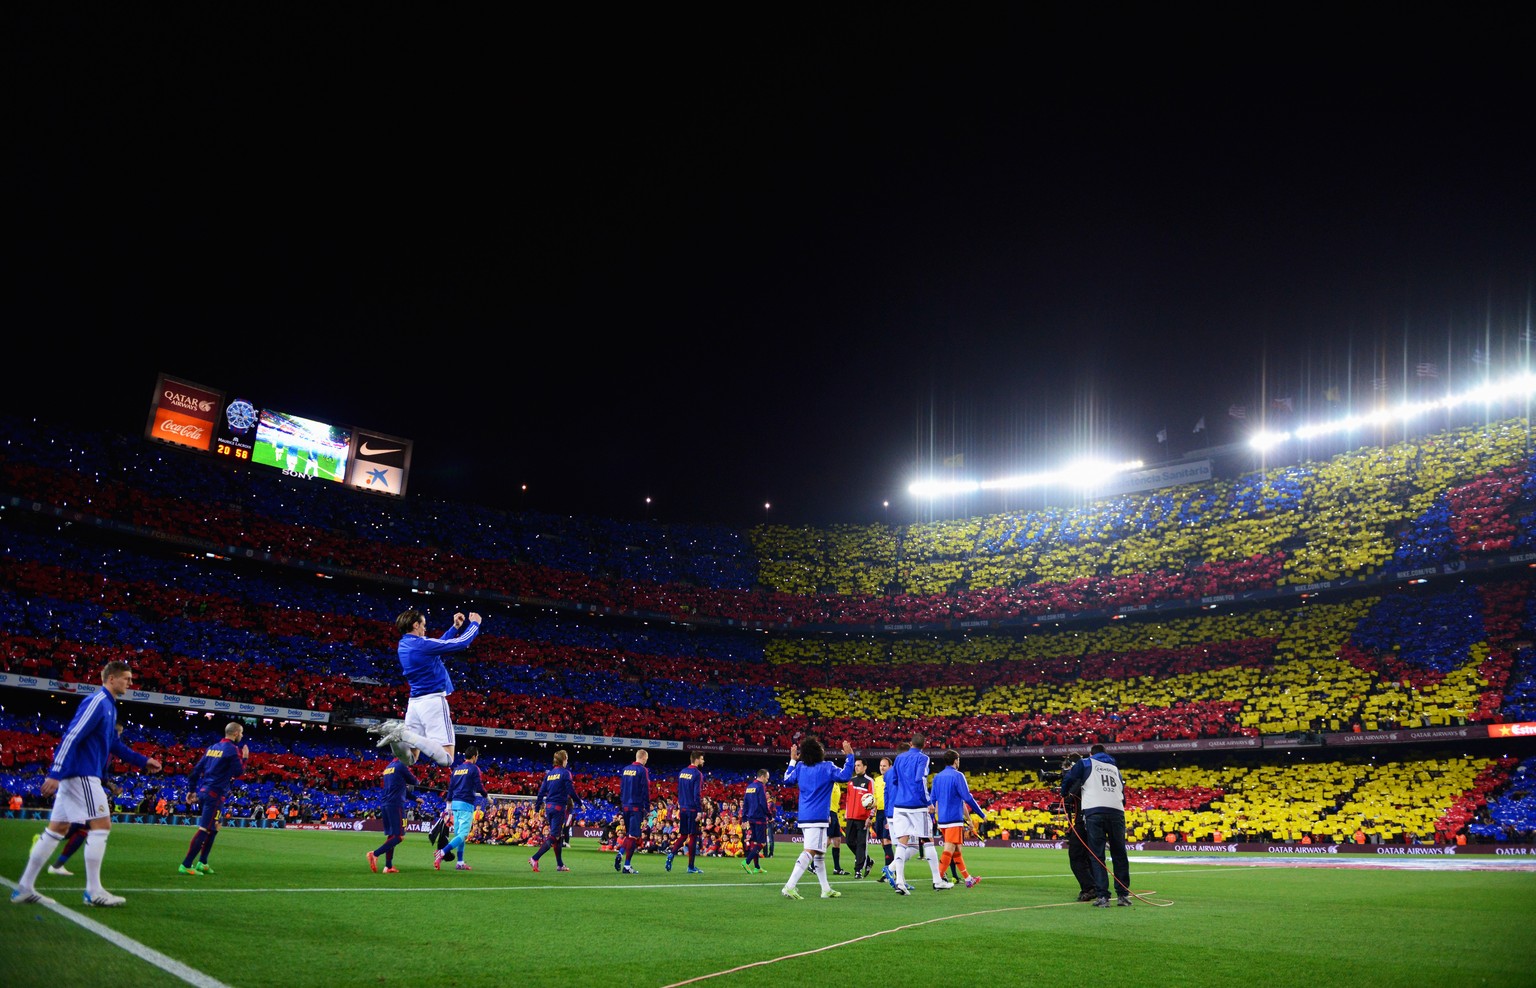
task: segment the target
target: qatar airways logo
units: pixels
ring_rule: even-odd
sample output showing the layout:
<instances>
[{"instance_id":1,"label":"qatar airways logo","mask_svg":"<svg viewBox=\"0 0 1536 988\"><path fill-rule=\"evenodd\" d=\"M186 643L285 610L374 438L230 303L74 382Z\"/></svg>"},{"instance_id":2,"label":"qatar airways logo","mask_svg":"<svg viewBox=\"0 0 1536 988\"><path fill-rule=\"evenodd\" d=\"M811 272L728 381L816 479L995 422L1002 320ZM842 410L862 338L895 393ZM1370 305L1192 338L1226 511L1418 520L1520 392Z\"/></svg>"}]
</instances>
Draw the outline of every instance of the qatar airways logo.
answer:
<instances>
[{"instance_id":1,"label":"qatar airways logo","mask_svg":"<svg viewBox=\"0 0 1536 988\"><path fill-rule=\"evenodd\" d=\"M188 411L198 412L207 415L211 414L214 404L208 400L168 389L162 394L166 404Z\"/></svg>"},{"instance_id":2,"label":"qatar airways logo","mask_svg":"<svg viewBox=\"0 0 1536 988\"><path fill-rule=\"evenodd\" d=\"M205 430L203 426L189 423L179 423L169 420L164 420L159 427L163 433L179 436L189 440L202 440Z\"/></svg>"}]
</instances>

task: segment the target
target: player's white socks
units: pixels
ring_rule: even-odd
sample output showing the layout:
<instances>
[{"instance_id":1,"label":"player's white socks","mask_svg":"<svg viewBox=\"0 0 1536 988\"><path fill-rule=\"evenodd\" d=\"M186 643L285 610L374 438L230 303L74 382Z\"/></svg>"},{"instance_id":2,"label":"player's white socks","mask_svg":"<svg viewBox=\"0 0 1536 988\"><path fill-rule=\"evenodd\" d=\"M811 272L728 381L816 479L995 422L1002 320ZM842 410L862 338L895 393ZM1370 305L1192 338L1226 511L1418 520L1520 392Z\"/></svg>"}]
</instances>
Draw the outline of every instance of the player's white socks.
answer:
<instances>
[{"instance_id":1,"label":"player's white socks","mask_svg":"<svg viewBox=\"0 0 1536 988\"><path fill-rule=\"evenodd\" d=\"M401 740L405 741L409 746L418 750L438 765L446 767L452 765L452 758L443 747L411 731L402 730L399 735Z\"/></svg>"},{"instance_id":2,"label":"player's white socks","mask_svg":"<svg viewBox=\"0 0 1536 988\"><path fill-rule=\"evenodd\" d=\"M91 829L87 834L83 851L86 875L86 892L94 895L104 891L100 880L101 868L110 831L106 829Z\"/></svg>"},{"instance_id":3,"label":"player's white socks","mask_svg":"<svg viewBox=\"0 0 1536 988\"><path fill-rule=\"evenodd\" d=\"M35 889L35 881L46 863L52 859L64 839L63 835L57 834L46 828L40 837L32 846L23 872L18 881L18 888L31 891Z\"/></svg>"},{"instance_id":4,"label":"player's white socks","mask_svg":"<svg viewBox=\"0 0 1536 988\"><path fill-rule=\"evenodd\" d=\"M802 851L797 858L785 887L790 890L795 887L811 863L812 857L809 851Z\"/></svg>"},{"instance_id":5,"label":"player's white socks","mask_svg":"<svg viewBox=\"0 0 1536 988\"><path fill-rule=\"evenodd\" d=\"M818 867L814 870L819 881L823 891L830 891L831 888L828 876L828 870L825 866L827 862L825 855L818 857Z\"/></svg>"},{"instance_id":6,"label":"player's white socks","mask_svg":"<svg viewBox=\"0 0 1536 988\"><path fill-rule=\"evenodd\" d=\"M897 888L906 884L905 875L905 863L912 855L913 851L909 845L898 842L895 846L892 871L896 879Z\"/></svg>"},{"instance_id":7,"label":"player's white socks","mask_svg":"<svg viewBox=\"0 0 1536 988\"><path fill-rule=\"evenodd\" d=\"M935 846L932 842L924 845L923 854L930 868L933 884L938 885L941 881L940 866Z\"/></svg>"}]
</instances>

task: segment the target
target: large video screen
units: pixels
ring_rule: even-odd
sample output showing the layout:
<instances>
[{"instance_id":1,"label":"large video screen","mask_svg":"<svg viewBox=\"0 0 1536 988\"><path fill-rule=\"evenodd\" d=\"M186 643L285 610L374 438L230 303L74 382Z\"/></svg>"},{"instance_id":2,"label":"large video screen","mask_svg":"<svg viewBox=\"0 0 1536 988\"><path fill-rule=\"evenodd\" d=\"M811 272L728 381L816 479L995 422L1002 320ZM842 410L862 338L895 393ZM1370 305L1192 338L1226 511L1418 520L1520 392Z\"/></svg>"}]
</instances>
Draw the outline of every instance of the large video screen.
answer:
<instances>
[{"instance_id":1,"label":"large video screen","mask_svg":"<svg viewBox=\"0 0 1536 988\"><path fill-rule=\"evenodd\" d=\"M260 410L251 456L251 462L279 469L287 475L308 480L317 479L340 483L346 478L351 451L352 433L351 429L264 408Z\"/></svg>"}]
</instances>

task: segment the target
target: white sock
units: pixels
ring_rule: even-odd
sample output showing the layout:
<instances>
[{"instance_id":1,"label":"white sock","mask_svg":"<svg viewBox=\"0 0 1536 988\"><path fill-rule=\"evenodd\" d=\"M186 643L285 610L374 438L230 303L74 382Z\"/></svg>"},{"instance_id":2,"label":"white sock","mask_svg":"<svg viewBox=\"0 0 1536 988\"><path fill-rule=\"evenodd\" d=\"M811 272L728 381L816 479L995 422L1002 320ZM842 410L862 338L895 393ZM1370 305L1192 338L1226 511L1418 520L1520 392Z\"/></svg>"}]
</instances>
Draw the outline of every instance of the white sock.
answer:
<instances>
[{"instance_id":1,"label":"white sock","mask_svg":"<svg viewBox=\"0 0 1536 988\"><path fill-rule=\"evenodd\" d=\"M85 863L86 879L86 893L93 895L104 891L100 881L101 868L110 831L106 829L92 829L87 834L83 851Z\"/></svg>"},{"instance_id":2,"label":"white sock","mask_svg":"<svg viewBox=\"0 0 1536 988\"><path fill-rule=\"evenodd\" d=\"M932 876L933 884L937 885L942 881L937 852L934 844L930 843L924 846L924 857L929 865Z\"/></svg>"},{"instance_id":3,"label":"white sock","mask_svg":"<svg viewBox=\"0 0 1536 988\"><path fill-rule=\"evenodd\" d=\"M903 843L897 843L895 850L892 870L896 880L897 888L906 884L905 875L905 868L906 860L911 856L911 848Z\"/></svg>"},{"instance_id":4,"label":"white sock","mask_svg":"<svg viewBox=\"0 0 1536 988\"><path fill-rule=\"evenodd\" d=\"M400 734L400 739L406 742L409 746L418 750L440 766L450 766L453 758L439 745L414 732L402 730Z\"/></svg>"},{"instance_id":5,"label":"white sock","mask_svg":"<svg viewBox=\"0 0 1536 988\"><path fill-rule=\"evenodd\" d=\"M53 858L64 838L51 830L45 829L38 841L32 845L23 873L18 881L18 887L29 892L35 890L35 880L47 862Z\"/></svg>"},{"instance_id":6,"label":"white sock","mask_svg":"<svg viewBox=\"0 0 1536 988\"><path fill-rule=\"evenodd\" d=\"M811 863L811 854L807 851L802 851L797 858L785 888L793 890Z\"/></svg>"},{"instance_id":7,"label":"white sock","mask_svg":"<svg viewBox=\"0 0 1536 988\"><path fill-rule=\"evenodd\" d=\"M816 869L816 873L823 891L830 891L831 888L827 872L825 855L818 857L818 866Z\"/></svg>"}]
</instances>

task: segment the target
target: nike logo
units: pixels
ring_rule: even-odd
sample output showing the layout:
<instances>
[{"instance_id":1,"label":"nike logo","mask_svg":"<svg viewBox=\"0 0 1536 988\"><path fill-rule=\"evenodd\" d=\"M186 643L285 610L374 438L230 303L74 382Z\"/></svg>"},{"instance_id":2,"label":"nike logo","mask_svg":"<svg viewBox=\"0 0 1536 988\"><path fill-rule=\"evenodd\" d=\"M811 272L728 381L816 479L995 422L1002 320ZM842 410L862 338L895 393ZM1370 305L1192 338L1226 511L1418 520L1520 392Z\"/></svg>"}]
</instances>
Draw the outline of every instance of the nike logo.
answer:
<instances>
[{"instance_id":1,"label":"nike logo","mask_svg":"<svg viewBox=\"0 0 1536 988\"><path fill-rule=\"evenodd\" d=\"M359 448L359 455L379 455L403 451L402 448L372 448L366 440Z\"/></svg>"}]
</instances>

